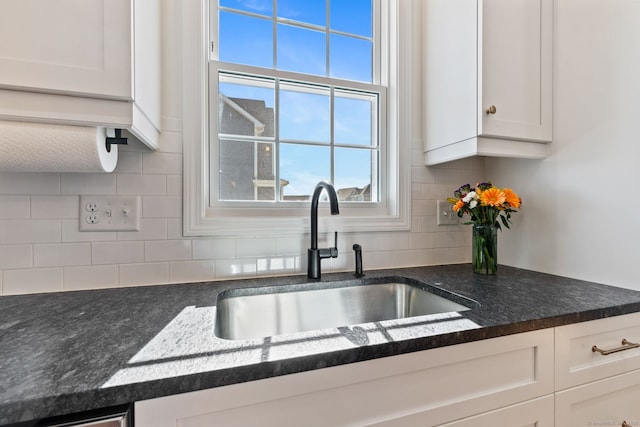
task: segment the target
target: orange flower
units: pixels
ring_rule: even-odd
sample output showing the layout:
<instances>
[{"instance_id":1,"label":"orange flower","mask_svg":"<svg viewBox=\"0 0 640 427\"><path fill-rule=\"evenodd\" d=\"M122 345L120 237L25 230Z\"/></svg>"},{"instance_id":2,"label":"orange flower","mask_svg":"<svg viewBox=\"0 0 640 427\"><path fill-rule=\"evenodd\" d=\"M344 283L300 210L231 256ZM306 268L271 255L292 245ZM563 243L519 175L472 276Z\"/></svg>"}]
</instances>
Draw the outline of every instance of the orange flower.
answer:
<instances>
[{"instance_id":1,"label":"orange flower","mask_svg":"<svg viewBox=\"0 0 640 427\"><path fill-rule=\"evenodd\" d=\"M482 205L488 206L501 207L504 202L505 202L506 196L504 192L498 188L492 187L482 192L480 196L480 200Z\"/></svg>"},{"instance_id":2,"label":"orange flower","mask_svg":"<svg viewBox=\"0 0 640 427\"><path fill-rule=\"evenodd\" d=\"M504 190L506 202L512 207L515 208L519 208L521 204L521 200L519 196L511 189L509 188L505 188Z\"/></svg>"},{"instance_id":3,"label":"orange flower","mask_svg":"<svg viewBox=\"0 0 640 427\"><path fill-rule=\"evenodd\" d=\"M457 212L465 205L463 201L462 200L458 200L451 209L455 212Z\"/></svg>"}]
</instances>

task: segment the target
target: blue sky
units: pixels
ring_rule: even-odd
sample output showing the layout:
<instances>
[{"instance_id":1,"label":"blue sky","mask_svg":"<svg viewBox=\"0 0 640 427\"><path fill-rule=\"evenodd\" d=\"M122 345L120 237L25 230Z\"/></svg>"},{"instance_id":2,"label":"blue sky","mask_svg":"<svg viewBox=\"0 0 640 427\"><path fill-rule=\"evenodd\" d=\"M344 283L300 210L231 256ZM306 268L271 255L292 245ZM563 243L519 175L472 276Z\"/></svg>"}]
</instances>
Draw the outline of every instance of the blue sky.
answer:
<instances>
[{"instance_id":1,"label":"blue sky","mask_svg":"<svg viewBox=\"0 0 640 427\"><path fill-rule=\"evenodd\" d=\"M245 15L224 10L220 10L219 29L220 60L269 68L276 68L294 72L371 82L372 42L358 37L371 37L372 32L370 19L356 19L371 15L371 0L331 0L330 29L349 33L348 35L329 33L329 70L327 70L326 47L326 32L303 26L308 24L325 28L327 21L325 0L277 0L278 17L302 23L303 27L289 25L281 22L276 23L277 43L275 56L273 50L274 23L273 19L274 3L269 0L220 0L220 6L260 15ZM323 143L330 142L330 93L305 93L292 87L283 87L280 92L279 130L281 140L309 141ZM327 146L283 144L280 153L280 177L289 181L284 194L296 195L310 194L318 181L330 178L330 150ZM369 147L371 136L372 104L368 98L354 99L338 95L335 99L335 142ZM361 187L370 183L371 151L348 148L335 148L335 187L340 188L355 186ZM275 89L248 84L220 84L220 91L229 97L233 97L264 100L268 107L275 107Z\"/></svg>"}]
</instances>

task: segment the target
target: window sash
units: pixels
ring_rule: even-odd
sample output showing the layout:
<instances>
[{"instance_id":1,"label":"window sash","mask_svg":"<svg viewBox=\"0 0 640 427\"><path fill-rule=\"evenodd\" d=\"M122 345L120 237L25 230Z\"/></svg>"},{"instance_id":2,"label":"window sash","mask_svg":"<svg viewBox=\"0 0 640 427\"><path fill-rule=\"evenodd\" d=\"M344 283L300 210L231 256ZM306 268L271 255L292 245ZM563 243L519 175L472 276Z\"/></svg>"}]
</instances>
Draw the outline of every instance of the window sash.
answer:
<instances>
[{"instance_id":1,"label":"window sash","mask_svg":"<svg viewBox=\"0 0 640 427\"><path fill-rule=\"evenodd\" d=\"M308 232L308 207L275 206L269 209L240 209L223 207L209 208L209 167L210 151L208 124L210 120L209 99L209 87L209 60L211 56L211 11L208 2L186 1L179 4L182 19L181 24L183 29L182 50L183 101L182 106L182 132L184 144L183 235L188 236L261 236L293 235ZM407 230L411 228L411 152L414 100L420 94L415 92L416 84L421 77L417 72L416 56L419 46L416 42L414 31L419 31L417 0L381 0L382 30L380 34L383 48L379 59L386 67L378 67L382 82L388 82L387 101L382 103L381 114L390 119L384 128L380 129L381 134L387 136L390 150L386 154L385 176L380 181L387 189L382 208L371 209L363 204L342 207L340 215L323 218L319 225L321 229L339 230L343 232L390 231ZM220 62L221 67L228 65Z\"/></svg>"},{"instance_id":2,"label":"window sash","mask_svg":"<svg viewBox=\"0 0 640 427\"><path fill-rule=\"evenodd\" d=\"M272 142L279 148L280 144L292 143L303 145L312 145L329 147L331 151L331 181L335 180L335 161L334 152L336 148L352 148L371 152L372 160L371 193L375 195L372 201L340 201L348 205L355 204L367 204L371 207L384 208L387 188L384 184L387 172L385 168L387 148L385 117L387 97L385 87L349 81L289 73L282 77L282 73L275 70L267 70L235 64L224 64L211 60L209 67L210 142L209 147L209 206L214 208L219 207L254 208L264 209L269 201L263 200L225 200L220 193L219 157L221 140L240 140L260 142ZM266 79L274 79L276 98L279 90L284 86L288 88L302 87L306 89L315 84L325 92L328 88L331 95L331 109L333 109L333 99L336 93L340 96L356 98L360 95L377 95L371 132L372 145L366 146L335 141L333 130L328 141L313 141L281 138L278 132L273 136L253 136L219 133L219 118L218 85L220 73L225 74L225 82L233 82L234 75L240 78L250 78L259 86L263 85L267 87ZM289 208L309 202L279 200L280 188L280 170L276 159L274 166L275 170L275 199L271 203L278 205L284 204ZM277 130L279 120L276 112L275 120ZM309 188L309 197L313 189ZM309 81L301 81L304 77ZM279 105L276 101L276 111ZM328 84L334 87L327 88Z\"/></svg>"}]
</instances>

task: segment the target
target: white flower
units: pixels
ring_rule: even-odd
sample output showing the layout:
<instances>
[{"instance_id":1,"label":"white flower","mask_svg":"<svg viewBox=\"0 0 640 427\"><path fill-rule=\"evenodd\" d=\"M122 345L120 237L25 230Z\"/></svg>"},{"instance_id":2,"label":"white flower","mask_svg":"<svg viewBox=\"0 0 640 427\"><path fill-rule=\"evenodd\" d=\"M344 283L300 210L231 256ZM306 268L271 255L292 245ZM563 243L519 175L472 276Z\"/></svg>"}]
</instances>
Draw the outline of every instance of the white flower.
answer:
<instances>
[{"instance_id":1,"label":"white flower","mask_svg":"<svg viewBox=\"0 0 640 427\"><path fill-rule=\"evenodd\" d=\"M464 203L468 203L473 200L477 200L478 199L477 195L475 191L468 192L462 200ZM472 208L474 207L472 206L471 206Z\"/></svg>"},{"instance_id":2,"label":"white flower","mask_svg":"<svg viewBox=\"0 0 640 427\"><path fill-rule=\"evenodd\" d=\"M478 203L476 200L473 200L469 203L469 207L472 209L476 207Z\"/></svg>"}]
</instances>

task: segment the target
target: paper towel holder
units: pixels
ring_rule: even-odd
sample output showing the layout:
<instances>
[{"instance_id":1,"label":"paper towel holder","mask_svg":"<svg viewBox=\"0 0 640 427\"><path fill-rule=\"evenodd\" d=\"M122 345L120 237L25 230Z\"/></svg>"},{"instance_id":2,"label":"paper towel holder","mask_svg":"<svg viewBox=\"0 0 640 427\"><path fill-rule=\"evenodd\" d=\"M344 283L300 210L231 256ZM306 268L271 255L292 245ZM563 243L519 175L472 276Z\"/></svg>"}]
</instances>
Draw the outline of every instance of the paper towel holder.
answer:
<instances>
[{"instance_id":1,"label":"paper towel holder","mask_svg":"<svg viewBox=\"0 0 640 427\"><path fill-rule=\"evenodd\" d=\"M121 129L116 128L115 131L115 135L116 136L112 137L107 136L105 141L107 153L111 151L111 145L114 144L125 145L129 144L127 138L122 137L121 134Z\"/></svg>"}]
</instances>

